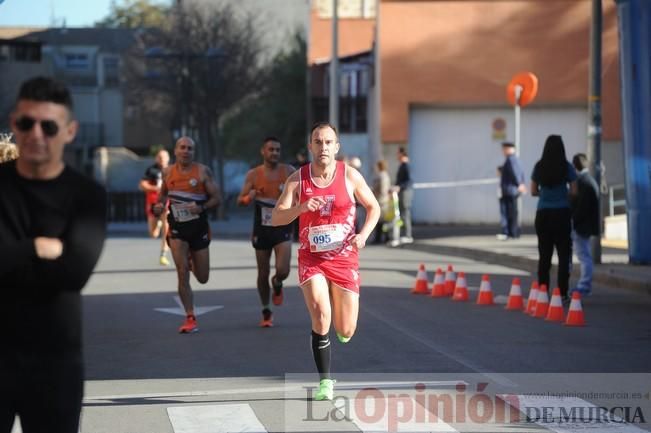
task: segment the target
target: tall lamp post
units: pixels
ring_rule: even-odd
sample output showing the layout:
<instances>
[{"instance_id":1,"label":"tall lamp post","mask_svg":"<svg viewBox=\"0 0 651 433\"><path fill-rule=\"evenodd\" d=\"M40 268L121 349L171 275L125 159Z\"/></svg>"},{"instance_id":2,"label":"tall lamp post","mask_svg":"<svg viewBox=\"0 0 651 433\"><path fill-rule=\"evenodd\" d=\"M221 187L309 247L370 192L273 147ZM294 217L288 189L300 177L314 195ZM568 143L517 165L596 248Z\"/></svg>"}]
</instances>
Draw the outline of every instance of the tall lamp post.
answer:
<instances>
[{"instance_id":1,"label":"tall lamp post","mask_svg":"<svg viewBox=\"0 0 651 433\"><path fill-rule=\"evenodd\" d=\"M601 43L603 22L601 0L593 0L592 5L592 17L590 47L590 86L589 105L588 152L588 159L593 162L591 169L594 178L599 188L598 194L599 230L598 235L592 238L592 254L594 263L600 264L602 258L601 237L601 228L603 219L601 186L602 182L601 161L601 138L602 134L601 119L601 79L602 45Z\"/></svg>"}]
</instances>

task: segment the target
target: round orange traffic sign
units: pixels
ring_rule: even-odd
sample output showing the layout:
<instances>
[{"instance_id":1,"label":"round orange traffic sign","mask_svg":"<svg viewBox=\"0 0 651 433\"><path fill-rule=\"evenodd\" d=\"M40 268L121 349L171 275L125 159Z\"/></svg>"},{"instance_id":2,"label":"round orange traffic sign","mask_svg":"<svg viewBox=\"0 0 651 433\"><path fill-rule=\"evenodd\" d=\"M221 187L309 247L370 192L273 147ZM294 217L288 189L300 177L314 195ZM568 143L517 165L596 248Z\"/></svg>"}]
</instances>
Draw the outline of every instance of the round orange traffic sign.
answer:
<instances>
[{"instance_id":1,"label":"round orange traffic sign","mask_svg":"<svg viewBox=\"0 0 651 433\"><path fill-rule=\"evenodd\" d=\"M522 72L515 75L511 80L507 86L507 99L511 105L516 105L517 102L522 108L523 107L533 102L537 94L538 88L538 78L532 72ZM519 101L516 101L516 88L519 86L521 90Z\"/></svg>"}]
</instances>

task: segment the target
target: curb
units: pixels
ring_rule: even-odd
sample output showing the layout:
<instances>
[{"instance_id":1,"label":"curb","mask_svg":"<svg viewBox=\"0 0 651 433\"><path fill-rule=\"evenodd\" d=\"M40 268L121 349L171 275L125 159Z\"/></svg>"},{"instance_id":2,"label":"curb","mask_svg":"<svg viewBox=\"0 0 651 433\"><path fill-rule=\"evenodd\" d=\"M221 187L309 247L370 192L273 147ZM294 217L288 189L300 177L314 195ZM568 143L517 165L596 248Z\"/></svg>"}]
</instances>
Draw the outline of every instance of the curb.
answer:
<instances>
[{"instance_id":1,"label":"curb","mask_svg":"<svg viewBox=\"0 0 651 433\"><path fill-rule=\"evenodd\" d=\"M416 242L412 244L401 246L401 248L430 253L459 256L473 260L488 262L494 264L513 267L530 273L535 275L537 272L538 261L523 257L507 254L446 245L439 245L423 244ZM593 276L593 281L601 285L616 289L625 289L645 293L651 295L651 281L647 281L614 274L611 270L605 269L599 269L598 265L594 267ZM557 266L553 264L550 272L557 273Z\"/></svg>"}]
</instances>

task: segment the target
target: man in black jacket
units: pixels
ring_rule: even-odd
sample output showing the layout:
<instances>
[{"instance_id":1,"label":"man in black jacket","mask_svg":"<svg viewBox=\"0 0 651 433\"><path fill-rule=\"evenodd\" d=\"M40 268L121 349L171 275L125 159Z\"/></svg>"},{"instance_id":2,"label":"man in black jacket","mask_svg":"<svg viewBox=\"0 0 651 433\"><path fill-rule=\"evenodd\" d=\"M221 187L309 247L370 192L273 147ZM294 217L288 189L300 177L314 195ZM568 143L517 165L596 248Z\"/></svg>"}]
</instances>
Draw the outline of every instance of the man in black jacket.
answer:
<instances>
[{"instance_id":1,"label":"man in black jacket","mask_svg":"<svg viewBox=\"0 0 651 433\"><path fill-rule=\"evenodd\" d=\"M500 178L500 215L501 233L496 236L498 240L516 239L520 237L520 230L518 218L518 197L526 192L525 176L519 160L515 154L515 145L510 142L503 142L502 147L503 153L505 157L505 163L499 168Z\"/></svg>"},{"instance_id":2,"label":"man in black jacket","mask_svg":"<svg viewBox=\"0 0 651 433\"><path fill-rule=\"evenodd\" d=\"M3 346L0 352L0 433L10 433L16 414L20 417L23 433L77 433L83 392L83 376L81 310L81 290L87 282L100 255L106 235L106 192L101 186L66 165L63 160L64 147L74 139L79 124L73 119L71 94L64 85L49 78L37 77L23 83L9 121L19 150L18 160L0 164L0 286L3 296L0 318L0 336Z\"/></svg>"},{"instance_id":3,"label":"man in black jacket","mask_svg":"<svg viewBox=\"0 0 651 433\"><path fill-rule=\"evenodd\" d=\"M599 207L598 186L596 182L588 172L588 161L585 154L580 153L573 156L572 162L578 174L577 184L578 188L578 193L572 201L572 208L573 230L572 234L574 250L580 262L581 274L575 290L580 292L583 297L591 293L593 262L590 246L590 237L599 235Z\"/></svg>"},{"instance_id":4,"label":"man in black jacket","mask_svg":"<svg viewBox=\"0 0 651 433\"><path fill-rule=\"evenodd\" d=\"M411 212L413 197L413 181L410 174L409 160L407 152L404 147L400 147L397 154L397 158L400 164L397 172L395 185L393 188L398 194L398 198L400 214L406 234L398 239L393 239L389 245L396 246L400 244L406 244L413 243L412 230L412 221Z\"/></svg>"}]
</instances>

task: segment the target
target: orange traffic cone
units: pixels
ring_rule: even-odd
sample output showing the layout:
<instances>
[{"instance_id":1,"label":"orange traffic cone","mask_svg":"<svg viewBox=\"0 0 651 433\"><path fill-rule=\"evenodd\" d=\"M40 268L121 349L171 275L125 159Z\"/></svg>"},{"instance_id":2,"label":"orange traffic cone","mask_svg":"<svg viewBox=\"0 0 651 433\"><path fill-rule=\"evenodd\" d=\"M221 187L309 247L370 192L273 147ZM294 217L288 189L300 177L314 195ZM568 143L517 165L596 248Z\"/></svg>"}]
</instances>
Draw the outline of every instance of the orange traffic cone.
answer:
<instances>
[{"instance_id":1,"label":"orange traffic cone","mask_svg":"<svg viewBox=\"0 0 651 433\"><path fill-rule=\"evenodd\" d=\"M477 299L477 305L493 305L493 295L490 281L488 275L483 275Z\"/></svg>"},{"instance_id":2,"label":"orange traffic cone","mask_svg":"<svg viewBox=\"0 0 651 433\"><path fill-rule=\"evenodd\" d=\"M546 286L542 285L539 290L537 299L536 303L536 307L534 317L539 318L546 318L547 312L549 305L549 299Z\"/></svg>"},{"instance_id":3,"label":"orange traffic cone","mask_svg":"<svg viewBox=\"0 0 651 433\"><path fill-rule=\"evenodd\" d=\"M443 271L439 267L436 271L432 288L431 295L433 297L443 297L447 296L445 292Z\"/></svg>"},{"instance_id":4,"label":"orange traffic cone","mask_svg":"<svg viewBox=\"0 0 651 433\"><path fill-rule=\"evenodd\" d=\"M520 278L514 278L510 290L509 295L505 309L508 310L521 310L524 308L522 295L520 283Z\"/></svg>"},{"instance_id":5,"label":"orange traffic cone","mask_svg":"<svg viewBox=\"0 0 651 433\"><path fill-rule=\"evenodd\" d=\"M538 292L539 288L538 287L538 281L533 281L531 286L527 303L526 307L523 312L526 314L532 315L535 313L535 309Z\"/></svg>"},{"instance_id":6,"label":"orange traffic cone","mask_svg":"<svg viewBox=\"0 0 651 433\"><path fill-rule=\"evenodd\" d=\"M572 297L567 317L565 324L567 326L584 326L585 324L584 314L582 309L580 293L577 291L572 292Z\"/></svg>"},{"instance_id":7,"label":"orange traffic cone","mask_svg":"<svg viewBox=\"0 0 651 433\"><path fill-rule=\"evenodd\" d=\"M454 292L455 286L456 274L454 270L452 265L448 265L448 267L445 276L445 291L447 296L452 296Z\"/></svg>"},{"instance_id":8,"label":"orange traffic cone","mask_svg":"<svg viewBox=\"0 0 651 433\"><path fill-rule=\"evenodd\" d=\"M412 290L411 291L412 294L429 294L428 283L428 279L424 264L421 263L417 274L416 281Z\"/></svg>"},{"instance_id":9,"label":"orange traffic cone","mask_svg":"<svg viewBox=\"0 0 651 433\"><path fill-rule=\"evenodd\" d=\"M548 311L545 320L548 321L553 321L562 322L564 319L564 313L560 291L560 290L557 286L553 291L553 292Z\"/></svg>"},{"instance_id":10,"label":"orange traffic cone","mask_svg":"<svg viewBox=\"0 0 651 433\"><path fill-rule=\"evenodd\" d=\"M469 301L469 295L467 287L467 284L464 272L459 272L456 283L455 289L452 298L453 301Z\"/></svg>"}]
</instances>

